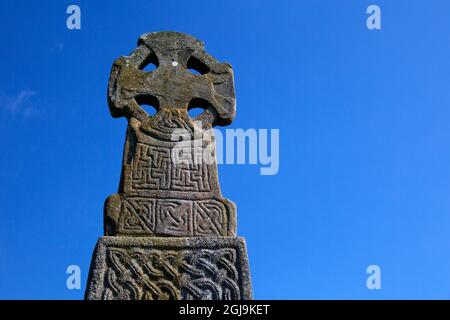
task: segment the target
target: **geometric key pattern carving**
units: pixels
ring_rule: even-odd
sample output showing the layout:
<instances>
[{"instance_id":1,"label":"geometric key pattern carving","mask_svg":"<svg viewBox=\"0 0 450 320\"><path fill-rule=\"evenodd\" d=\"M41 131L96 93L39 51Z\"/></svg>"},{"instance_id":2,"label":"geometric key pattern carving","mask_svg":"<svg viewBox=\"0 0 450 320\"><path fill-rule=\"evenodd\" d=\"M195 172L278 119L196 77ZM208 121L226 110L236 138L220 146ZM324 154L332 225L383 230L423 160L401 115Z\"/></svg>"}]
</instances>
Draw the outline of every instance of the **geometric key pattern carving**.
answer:
<instances>
[{"instance_id":1,"label":"geometric key pattern carving","mask_svg":"<svg viewBox=\"0 0 450 320\"><path fill-rule=\"evenodd\" d=\"M178 163L174 164L175 161L171 158L172 153L172 149L167 147L147 145L138 142L136 149L136 154L132 164L132 170L129 177L126 177L131 180L131 190L169 190L199 192L210 192L210 185L208 173L208 169L206 164L185 163Z\"/></svg>"}]
</instances>

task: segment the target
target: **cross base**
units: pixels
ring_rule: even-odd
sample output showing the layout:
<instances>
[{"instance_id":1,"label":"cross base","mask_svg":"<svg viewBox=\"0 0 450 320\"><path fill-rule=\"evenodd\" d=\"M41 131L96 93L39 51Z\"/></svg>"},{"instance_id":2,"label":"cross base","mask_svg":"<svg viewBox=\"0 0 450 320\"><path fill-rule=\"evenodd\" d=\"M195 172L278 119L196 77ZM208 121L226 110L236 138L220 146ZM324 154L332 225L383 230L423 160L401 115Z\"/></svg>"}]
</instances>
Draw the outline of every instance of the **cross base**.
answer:
<instances>
[{"instance_id":1,"label":"cross base","mask_svg":"<svg viewBox=\"0 0 450 320\"><path fill-rule=\"evenodd\" d=\"M143 300L166 299L191 300L245 300L252 299L251 283L245 239L241 237L191 237L187 238L163 237L128 237L107 236L99 238L92 259L85 297L89 300Z\"/></svg>"}]
</instances>

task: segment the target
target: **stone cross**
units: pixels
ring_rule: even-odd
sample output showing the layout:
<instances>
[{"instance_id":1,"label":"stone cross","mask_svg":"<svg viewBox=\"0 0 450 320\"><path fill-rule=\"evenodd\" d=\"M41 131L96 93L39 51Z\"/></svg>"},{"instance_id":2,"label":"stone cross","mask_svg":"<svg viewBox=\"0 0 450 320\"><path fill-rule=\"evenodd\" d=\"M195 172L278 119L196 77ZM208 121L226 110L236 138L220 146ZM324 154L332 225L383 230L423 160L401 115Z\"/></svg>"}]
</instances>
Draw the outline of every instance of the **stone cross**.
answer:
<instances>
[{"instance_id":1,"label":"stone cross","mask_svg":"<svg viewBox=\"0 0 450 320\"><path fill-rule=\"evenodd\" d=\"M202 42L188 35L175 32L158 32L141 35L135 50L129 55L117 59L112 66L108 88L108 103L113 117L126 117L128 121L119 192L107 198L104 210L104 236L99 239L93 256L86 294L88 299L252 299L252 294L245 240L236 236L236 207L234 203L222 197L218 181L217 164L213 161L198 161L198 150L194 148L180 148L180 131L188 146L195 145L204 149L208 143L203 137L212 137L211 127L230 124L235 115L235 99L232 67L226 63L220 63L206 53ZM200 107L204 110L200 115L190 118L189 109ZM180 150L188 154L190 161L180 161L177 156ZM148 114L142 106L151 105L157 110L154 115ZM143 70L150 63L157 67L152 71ZM215 160L215 148L212 142L211 154Z\"/></svg>"}]
</instances>

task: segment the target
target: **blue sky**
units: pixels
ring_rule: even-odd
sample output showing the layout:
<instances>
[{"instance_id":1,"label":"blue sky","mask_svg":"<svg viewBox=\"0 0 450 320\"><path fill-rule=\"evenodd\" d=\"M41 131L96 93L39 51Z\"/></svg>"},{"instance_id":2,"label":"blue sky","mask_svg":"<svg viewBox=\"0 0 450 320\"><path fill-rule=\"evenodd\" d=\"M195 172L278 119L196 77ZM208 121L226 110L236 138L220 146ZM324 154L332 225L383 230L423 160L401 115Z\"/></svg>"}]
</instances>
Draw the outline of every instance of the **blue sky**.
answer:
<instances>
[{"instance_id":1,"label":"blue sky","mask_svg":"<svg viewBox=\"0 0 450 320\"><path fill-rule=\"evenodd\" d=\"M450 293L450 62L449 1L230 1L125 1L120 5L105 1L8 1L0 3L1 68L0 85L0 131L2 138L0 168L0 299L79 299L83 297L89 263L97 238L102 235L103 199L118 190L126 120L111 118L106 101L107 80L113 60L132 51L140 34L153 31L170 30L186 32L204 41L210 55L233 64L238 108L236 120L229 128L276 128L280 130L280 170L276 176L260 176L258 165L219 165L220 181L224 196L238 205L238 233L247 239L255 299L414 299L448 298ZM371 4L380 5L382 13L382 30L373 31L366 29L366 7ZM82 268L82 290L66 289L66 267L73 263ZM66 29L66 7L71 4L79 4L82 14L82 30ZM382 290L366 289L366 267L373 264L380 265L382 274Z\"/></svg>"}]
</instances>

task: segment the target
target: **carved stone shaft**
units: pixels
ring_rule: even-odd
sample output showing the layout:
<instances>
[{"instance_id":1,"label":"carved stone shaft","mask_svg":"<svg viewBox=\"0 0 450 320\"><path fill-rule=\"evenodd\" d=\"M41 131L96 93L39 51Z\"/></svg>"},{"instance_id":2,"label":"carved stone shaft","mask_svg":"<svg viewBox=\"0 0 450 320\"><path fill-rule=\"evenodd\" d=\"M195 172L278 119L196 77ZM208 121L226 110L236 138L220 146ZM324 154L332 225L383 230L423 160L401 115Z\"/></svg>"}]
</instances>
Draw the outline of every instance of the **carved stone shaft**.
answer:
<instances>
[{"instance_id":1,"label":"carved stone shaft","mask_svg":"<svg viewBox=\"0 0 450 320\"><path fill-rule=\"evenodd\" d=\"M220 63L206 53L202 42L188 35L175 32L156 32L142 35L135 50L130 55L117 58L112 67L108 87L108 102L112 117L126 117L128 122L119 190L105 201L104 214L104 237L99 240L93 259L86 295L87 299L251 299L251 287L244 239L236 237L236 205L222 196L218 182L213 126L230 124L235 116L235 99L232 67L226 63ZM204 111L192 119L187 112L193 108L200 108ZM157 111L151 116L143 109L144 105L152 105ZM157 67L152 72L144 69L150 63Z\"/></svg>"}]
</instances>

